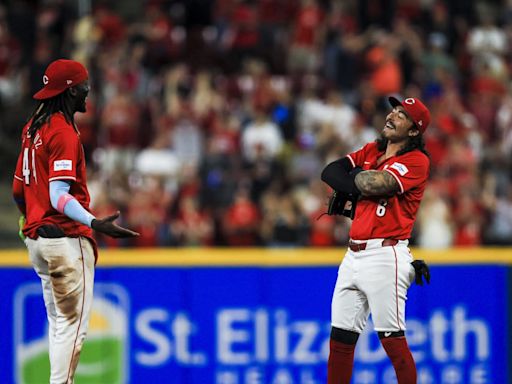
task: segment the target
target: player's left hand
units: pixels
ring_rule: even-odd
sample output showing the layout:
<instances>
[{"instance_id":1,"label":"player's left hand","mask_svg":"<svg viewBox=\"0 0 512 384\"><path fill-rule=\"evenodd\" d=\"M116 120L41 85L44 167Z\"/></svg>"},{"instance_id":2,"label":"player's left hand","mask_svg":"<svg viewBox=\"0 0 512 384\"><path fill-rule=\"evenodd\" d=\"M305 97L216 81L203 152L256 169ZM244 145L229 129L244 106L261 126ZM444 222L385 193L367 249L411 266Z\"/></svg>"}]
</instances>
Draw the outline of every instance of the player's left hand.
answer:
<instances>
[{"instance_id":1,"label":"player's left hand","mask_svg":"<svg viewBox=\"0 0 512 384\"><path fill-rule=\"evenodd\" d=\"M19 218L18 222L19 230L18 234L21 240L24 242L26 238L23 232L23 229L25 225L26 221L26 219L24 215L21 215Z\"/></svg>"},{"instance_id":2,"label":"player's left hand","mask_svg":"<svg viewBox=\"0 0 512 384\"><path fill-rule=\"evenodd\" d=\"M416 284L421 285L423 285L423 279L424 277L428 285L430 282L430 271L428 266L425 262L424 260L415 260L411 263L415 270L415 280Z\"/></svg>"},{"instance_id":3,"label":"player's left hand","mask_svg":"<svg viewBox=\"0 0 512 384\"><path fill-rule=\"evenodd\" d=\"M119 211L114 214L104 218L100 219L93 219L91 225L94 230L105 234L111 237L116 238L123 238L136 237L140 234L123 227L117 225L114 221L121 215Z\"/></svg>"}]
</instances>

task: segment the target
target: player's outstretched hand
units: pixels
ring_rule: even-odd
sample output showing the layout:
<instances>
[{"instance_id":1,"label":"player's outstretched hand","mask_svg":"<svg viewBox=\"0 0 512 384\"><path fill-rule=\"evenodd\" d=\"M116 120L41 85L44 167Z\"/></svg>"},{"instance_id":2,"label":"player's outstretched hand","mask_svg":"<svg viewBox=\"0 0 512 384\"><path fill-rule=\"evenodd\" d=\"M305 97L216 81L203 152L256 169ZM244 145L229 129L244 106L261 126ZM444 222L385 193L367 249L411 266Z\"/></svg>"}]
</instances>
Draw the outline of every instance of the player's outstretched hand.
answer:
<instances>
[{"instance_id":1,"label":"player's outstretched hand","mask_svg":"<svg viewBox=\"0 0 512 384\"><path fill-rule=\"evenodd\" d=\"M423 261L425 260L415 260L411 263L415 270L415 280L416 284L421 285L423 285L423 279L424 277L428 285L430 282L430 273L428 265Z\"/></svg>"},{"instance_id":2,"label":"player's outstretched hand","mask_svg":"<svg viewBox=\"0 0 512 384\"><path fill-rule=\"evenodd\" d=\"M139 233L130 230L117 225L113 222L121 215L119 211L114 214L101 219L93 219L91 226L95 231L103 233L111 237L116 238L126 238L139 236Z\"/></svg>"}]
</instances>

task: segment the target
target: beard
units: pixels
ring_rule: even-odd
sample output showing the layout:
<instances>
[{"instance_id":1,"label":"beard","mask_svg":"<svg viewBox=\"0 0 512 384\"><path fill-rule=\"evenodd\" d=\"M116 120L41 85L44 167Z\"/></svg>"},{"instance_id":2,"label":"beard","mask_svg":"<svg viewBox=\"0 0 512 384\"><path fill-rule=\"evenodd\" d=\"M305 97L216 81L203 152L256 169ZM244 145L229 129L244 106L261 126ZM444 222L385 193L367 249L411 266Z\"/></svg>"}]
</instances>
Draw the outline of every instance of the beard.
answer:
<instances>
[{"instance_id":1,"label":"beard","mask_svg":"<svg viewBox=\"0 0 512 384\"><path fill-rule=\"evenodd\" d=\"M387 134L386 136L385 129L380 132L380 137L382 140L386 140L387 142L394 143L403 142L401 141L407 140L407 136L400 136L396 130L388 130Z\"/></svg>"},{"instance_id":2,"label":"beard","mask_svg":"<svg viewBox=\"0 0 512 384\"><path fill-rule=\"evenodd\" d=\"M85 113L87 110L87 108L85 100L84 100L82 104L81 104L77 110L79 112Z\"/></svg>"},{"instance_id":3,"label":"beard","mask_svg":"<svg viewBox=\"0 0 512 384\"><path fill-rule=\"evenodd\" d=\"M75 111L78 112L85 113L87 109L86 99L86 95L82 96L84 97L80 97L76 99Z\"/></svg>"}]
</instances>

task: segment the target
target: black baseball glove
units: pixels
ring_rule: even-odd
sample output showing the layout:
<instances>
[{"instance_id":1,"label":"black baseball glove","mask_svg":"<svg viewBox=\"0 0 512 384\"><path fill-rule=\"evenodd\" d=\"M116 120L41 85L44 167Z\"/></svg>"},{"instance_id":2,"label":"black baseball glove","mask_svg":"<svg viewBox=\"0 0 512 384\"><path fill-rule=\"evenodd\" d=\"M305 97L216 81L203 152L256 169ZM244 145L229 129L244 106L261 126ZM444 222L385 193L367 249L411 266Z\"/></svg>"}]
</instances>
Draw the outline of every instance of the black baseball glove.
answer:
<instances>
[{"instance_id":1,"label":"black baseball glove","mask_svg":"<svg viewBox=\"0 0 512 384\"><path fill-rule=\"evenodd\" d=\"M342 215L344 210L345 205L347 200L347 196L337 191L333 191L333 192L329 199L328 204L327 214L330 215Z\"/></svg>"},{"instance_id":2,"label":"black baseball glove","mask_svg":"<svg viewBox=\"0 0 512 384\"><path fill-rule=\"evenodd\" d=\"M423 261L425 260L415 260L411 263L415 270L415 280L416 284L421 285L423 285L423 278L424 278L428 285L430 282L430 271L428 265Z\"/></svg>"},{"instance_id":3,"label":"black baseball glove","mask_svg":"<svg viewBox=\"0 0 512 384\"><path fill-rule=\"evenodd\" d=\"M338 191L334 191L329 199L327 213L329 215L342 215L353 219L355 214L355 210L357 201L357 198L354 199Z\"/></svg>"}]
</instances>

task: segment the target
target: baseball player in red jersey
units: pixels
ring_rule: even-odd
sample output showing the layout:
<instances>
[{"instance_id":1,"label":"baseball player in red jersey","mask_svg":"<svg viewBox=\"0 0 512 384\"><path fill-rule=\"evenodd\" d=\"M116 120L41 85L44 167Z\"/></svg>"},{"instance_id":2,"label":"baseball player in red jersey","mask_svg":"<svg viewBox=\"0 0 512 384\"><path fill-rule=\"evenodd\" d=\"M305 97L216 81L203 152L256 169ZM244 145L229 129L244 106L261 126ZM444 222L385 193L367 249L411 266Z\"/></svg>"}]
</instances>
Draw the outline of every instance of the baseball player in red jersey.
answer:
<instances>
[{"instance_id":1,"label":"baseball player in red jersey","mask_svg":"<svg viewBox=\"0 0 512 384\"><path fill-rule=\"evenodd\" d=\"M428 178L430 163L429 157L424 147L423 135L430 121L430 113L424 104L416 98L407 98L402 102L390 96L389 101L393 109L388 115L380 139L326 166L322 173L322 179L342 197L342 211L351 211L353 219L348 250L338 270L338 276L332 299L332 309L330 349L328 364L328 384L349 384L352 373L355 345L360 334L365 327L370 312L382 345L393 364L399 384L416 384L416 367L405 337L405 304L407 291L413 280L422 285L423 279L430 281L428 266L421 260L413 260L407 245ZM347 199L352 206L351 210L344 204Z\"/></svg>"},{"instance_id":2,"label":"baseball player in red jersey","mask_svg":"<svg viewBox=\"0 0 512 384\"><path fill-rule=\"evenodd\" d=\"M131 237L139 234L114 224L120 213L98 220L89 211L89 196L86 183L86 170L84 154L78 129L74 122L74 112L86 112L86 98L89 92L88 73L83 65L75 61L62 59L52 62L47 68L43 79L44 87L33 96L40 102L22 132L22 143L13 182L13 195L19 209L26 220L22 231L32 265L41 279L49 327L49 354L51 370L50 384L72 383L82 345L86 335L93 295L94 267L97 255L96 245L92 235L92 229L114 237Z\"/></svg>"}]
</instances>

